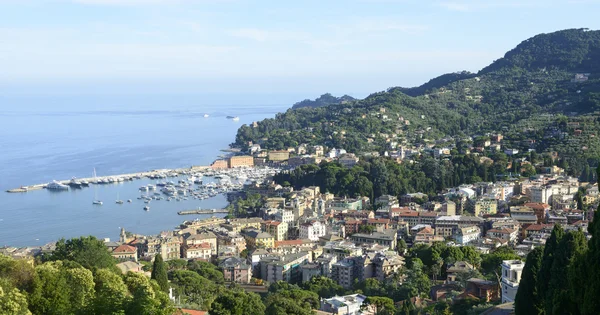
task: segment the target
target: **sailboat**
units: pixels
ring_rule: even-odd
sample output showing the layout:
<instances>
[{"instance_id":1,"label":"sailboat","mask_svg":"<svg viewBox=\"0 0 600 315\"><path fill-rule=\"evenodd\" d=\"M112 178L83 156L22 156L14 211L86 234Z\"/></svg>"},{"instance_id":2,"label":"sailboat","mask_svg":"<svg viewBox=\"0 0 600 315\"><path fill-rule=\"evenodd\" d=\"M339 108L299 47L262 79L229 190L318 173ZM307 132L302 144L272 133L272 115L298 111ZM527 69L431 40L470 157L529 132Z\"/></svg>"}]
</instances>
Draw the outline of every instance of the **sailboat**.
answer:
<instances>
[{"instance_id":1,"label":"sailboat","mask_svg":"<svg viewBox=\"0 0 600 315\"><path fill-rule=\"evenodd\" d=\"M122 204L124 203L122 199L121 201L119 197L119 193L118 191L117 196L116 204Z\"/></svg>"},{"instance_id":2,"label":"sailboat","mask_svg":"<svg viewBox=\"0 0 600 315\"><path fill-rule=\"evenodd\" d=\"M95 197L93 203L95 205L103 205L103 202L99 200L98 201L97 194L97 187L94 187L95 193ZM94 167L93 175L95 184L96 183L97 183L96 175L96 171Z\"/></svg>"}]
</instances>

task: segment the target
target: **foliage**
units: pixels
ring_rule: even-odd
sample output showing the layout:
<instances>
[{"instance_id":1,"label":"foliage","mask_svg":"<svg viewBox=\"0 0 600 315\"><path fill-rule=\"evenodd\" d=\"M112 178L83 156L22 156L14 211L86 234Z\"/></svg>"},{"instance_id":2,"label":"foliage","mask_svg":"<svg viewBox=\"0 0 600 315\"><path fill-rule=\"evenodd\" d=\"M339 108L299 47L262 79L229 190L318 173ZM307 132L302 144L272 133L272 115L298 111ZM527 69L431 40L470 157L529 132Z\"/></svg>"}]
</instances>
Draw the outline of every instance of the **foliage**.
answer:
<instances>
[{"instance_id":1,"label":"foliage","mask_svg":"<svg viewBox=\"0 0 600 315\"><path fill-rule=\"evenodd\" d=\"M240 289L237 289L228 291L224 294L219 295L212 303L210 313L214 315L260 315L265 314L265 306L262 302L259 295L250 292L246 292Z\"/></svg>"},{"instance_id":2,"label":"foliage","mask_svg":"<svg viewBox=\"0 0 600 315\"><path fill-rule=\"evenodd\" d=\"M396 309L394 303L392 299L386 297L372 296L368 296L363 303L361 307L366 308L370 306L374 308L376 315L390 315L394 314Z\"/></svg>"},{"instance_id":3,"label":"foliage","mask_svg":"<svg viewBox=\"0 0 600 315\"><path fill-rule=\"evenodd\" d=\"M222 290L216 284L195 272L188 270L174 270L169 273L170 280L174 287L175 295L181 298L182 302L188 305L196 306L202 309L209 309L214 300Z\"/></svg>"},{"instance_id":4,"label":"foliage","mask_svg":"<svg viewBox=\"0 0 600 315\"><path fill-rule=\"evenodd\" d=\"M154 280L150 280L143 274L129 272L124 278L124 282L128 289L131 295L125 314L153 315L173 315L174 309L166 293L162 292L160 287Z\"/></svg>"},{"instance_id":5,"label":"foliage","mask_svg":"<svg viewBox=\"0 0 600 315\"><path fill-rule=\"evenodd\" d=\"M350 96L346 95L339 97L335 97L328 93L322 95L318 98L313 101L307 99L300 102L296 103L292 106L293 109L297 109L307 107L321 107L333 104L340 104L344 102L350 102L356 100Z\"/></svg>"},{"instance_id":6,"label":"foliage","mask_svg":"<svg viewBox=\"0 0 600 315\"><path fill-rule=\"evenodd\" d=\"M166 266L162 258L162 254L157 254L154 259L153 268L152 267L151 279L156 280L162 291L168 293L169 291L169 286Z\"/></svg>"},{"instance_id":7,"label":"foliage","mask_svg":"<svg viewBox=\"0 0 600 315\"><path fill-rule=\"evenodd\" d=\"M311 278L309 282L304 282L302 285L303 289L313 292L318 294L320 298L329 298L336 295L342 295L346 292L342 287L330 278L321 276Z\"/></svg>"},{"instance_id":8,"label":"foliage","mask_svg":"<svg viewBox=\"0 0 600 315\"><path fill-rule=\"evenodd\" d=\"M210 263L201 261L190 261L187 266L187 270L191 270L197 273L201 276L217 284L222 284L225 282L223 274L216 266Z\"/></svg>"},{"instance_id":9,"label":"foliage","mask_svg":"<svg viewBox=\"0 0 600 315\"><path fill-rule=\"evenodd\" d=\"M500 274L502 261L507 260L516 260L521 258L512 249L506 246L503 246L498 248L489 254L482 256L482 261L481 266L484 273L489 276L498 275Z\"/></svg>"},{"instance_id":10,"label":"foliage","mask_svg":"<svg viewBox=\"0 0 600 315\"><path fill-rule=\"evenodd\" d=\"M294 289L288 290L282 289L274 293L270 293L267 297L265 301L266 310L265 314L272 315L276 315L293 314L297 315L312 314L312 309L318 309L320 304L319 296L314 292L298 289Z\"/></svg>"},{"instance_id":11,"label":"foliage","mask_svg":"<svg viewBox=\"0 0 600 315\"><path fill-rule=\"evenodd\" d=\"M68 260L73 261L90 270L108 268L116 270L116 260L113 258L102 240L99 240L93 236L86 236L67 240L63 239L59 240L56 245L56 249L48 259L53 261L60 260Z\"/></svg>"},{"instance_id":12,"label":"foliage","mask_svg":"<svg viewBox=\"0 0 600 315\"><path fill-rule=\"evenodd\" d=\"M126 306L129 301L128 290L123 281L122 277L106 269L99 269L94 276L95 288L95 297L93 307L95 314L102 314L121 315L125 314L125 310Z\"/></svg>"},{"instance_id":13,"label":"foliage","mask_svg":"<svg viewBox=\"0 0 600 315\"><path fill-rule=\"evenodd\" d=\"M543 311L542 299L539 295L537 290L538 274L541 266L543 251L543 247L537 247L528 254L527 257L519 285L518 291L515 298L515 314L541 314Z\"/></svg>"},{"instance_id":14,"label":"foliage","mask_svg":"<svg viewBox=\"0 0 600 315\"><path fill-rule=\"evenodd\" d=\"M31 313L28 308L27 298L26 298L25 294L21 293L20 290L11 286L10 282L4 279L0 278L0 314L28 315L32 314Z\"/></svg>"},{"instance_id":15,"label":"foliage","mask_svg":"<svg viewBox=\"0 0 600 315\"><path fill-rule=\"evenodd\" d=\"M557 250L559 244L561 240L564 235L564 229L559 225L555 225L552 232L545 245L541 265L538 276L539 279L544 279L544 281L537 282L539 296L545 299L548 294L549 288L549 280L552 276L552 265L554 261L554 256Z\"/></svg>"}]
</instances>

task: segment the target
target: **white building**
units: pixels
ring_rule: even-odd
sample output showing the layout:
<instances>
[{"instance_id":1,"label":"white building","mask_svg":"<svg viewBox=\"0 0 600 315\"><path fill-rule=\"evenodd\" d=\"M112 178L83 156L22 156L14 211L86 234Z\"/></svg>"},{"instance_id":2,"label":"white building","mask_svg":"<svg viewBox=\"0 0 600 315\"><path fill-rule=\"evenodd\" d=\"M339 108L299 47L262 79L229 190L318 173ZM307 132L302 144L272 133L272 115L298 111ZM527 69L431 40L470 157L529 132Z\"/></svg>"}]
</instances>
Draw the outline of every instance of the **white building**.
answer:
<instances>
[{"instance_id":1,"label":"white building","mask_svg":"<svg viewBox=\"0 0 600 315\"><path fill-rule=\"evenodd\" d=\"M326 226L318 221L312 221L300 225L299 238L302 239L309 239L313 241L318 241L320 236L321 237L326 235Z\"/></svg>"},{"instance_id":2,"label":"white building","mask_svg":"<svg viewBox=\"0 0 600 315\"><path fill-rule=\"evenodd\" d=\"M294 214L293 210L290 210L278 209L278 211L274 216L276 221L282 222L288 224L288 226L292 226L294 222Z\"/></svg>"},{"instance_id":3,"label":"white building","mask_svg":"<svg viewBox=\"0 0 600 315\"><path fill-rule=\"evenodd\" d=\"M327 312L339 315L354 315L363 314L360 309L362 305L366 298L366 296L359 294L355 294L351 295L341 296L337 296L327 299L321 299L321 311Z\"/></svg>"},{"instance_id":4,"label":"white building","mask_svg":"<svg viewBox=\"0 0 600 315\"><path fill-rule=\"evenodd\" d=\"M524 266L524 262L517 260L504 260L501 266L502 268L502 303L514 302L515 298L518 288Z\"/></svg>"},{"instance_id":5,"label":"white building","mask_svg":"<svg viewBox=\"0 0 600 315\"><path fill-rule=\"evenodd\" d=\"M479 239L481 235L481 231L479 227L475 226L467 226L469 227L459 228L455 237L457 244L461 245L465 245L475 241Z\"/></svg>"}]
</instances>

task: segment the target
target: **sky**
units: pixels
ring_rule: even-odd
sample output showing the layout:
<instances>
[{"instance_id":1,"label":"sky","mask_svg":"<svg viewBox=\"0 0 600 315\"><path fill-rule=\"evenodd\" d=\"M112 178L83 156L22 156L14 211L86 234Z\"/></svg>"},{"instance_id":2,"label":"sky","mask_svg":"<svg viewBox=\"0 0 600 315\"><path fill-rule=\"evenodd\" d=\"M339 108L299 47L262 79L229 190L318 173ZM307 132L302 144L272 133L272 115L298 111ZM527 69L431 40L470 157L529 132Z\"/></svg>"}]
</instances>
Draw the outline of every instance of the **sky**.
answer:
<instances>
[{"instance_id":1,"label":"sky","mask_svg":"<svg viewBox=\"0 0 600 315\"><path fill-rule=\"evenodd\" d=\"M600 29L600 1L588 0L441 0L198 0L0 0L0 95L25 94L68 94L79 93L116 94L207 94L299 95L313 98L325 92L360 97L395 86L417 86L440 74L464 70L478 71L524 40L534 35L569 28Z\"/></svg>"}]
</instances>

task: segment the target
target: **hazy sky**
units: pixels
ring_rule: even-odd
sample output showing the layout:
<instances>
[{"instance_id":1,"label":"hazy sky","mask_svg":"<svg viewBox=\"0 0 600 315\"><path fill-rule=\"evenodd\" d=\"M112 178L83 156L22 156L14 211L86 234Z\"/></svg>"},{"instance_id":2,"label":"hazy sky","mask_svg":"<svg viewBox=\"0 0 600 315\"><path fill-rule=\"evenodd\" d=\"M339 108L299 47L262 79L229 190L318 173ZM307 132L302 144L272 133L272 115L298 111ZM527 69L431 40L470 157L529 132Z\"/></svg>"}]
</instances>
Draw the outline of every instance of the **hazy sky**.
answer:
<instances>
[{"instance_id":1,"label":"hazy sky","mask_svg":"<svg viewBox=\"0 0 600 315\"><path fill-rule=\"evenodd\" d=\"M568 28L599 28L600 1L569 0L480 0L431 1L423 0L279 0L275 1L249 0L0 0L0 93L71 93L75 91L105 93L196 93L303 94L315 96L324 92L343 93L360 96L394 86L414 86L442 73L464 70L477 71L525 39L536 34Z\"/></svg>"}]
</instances>

